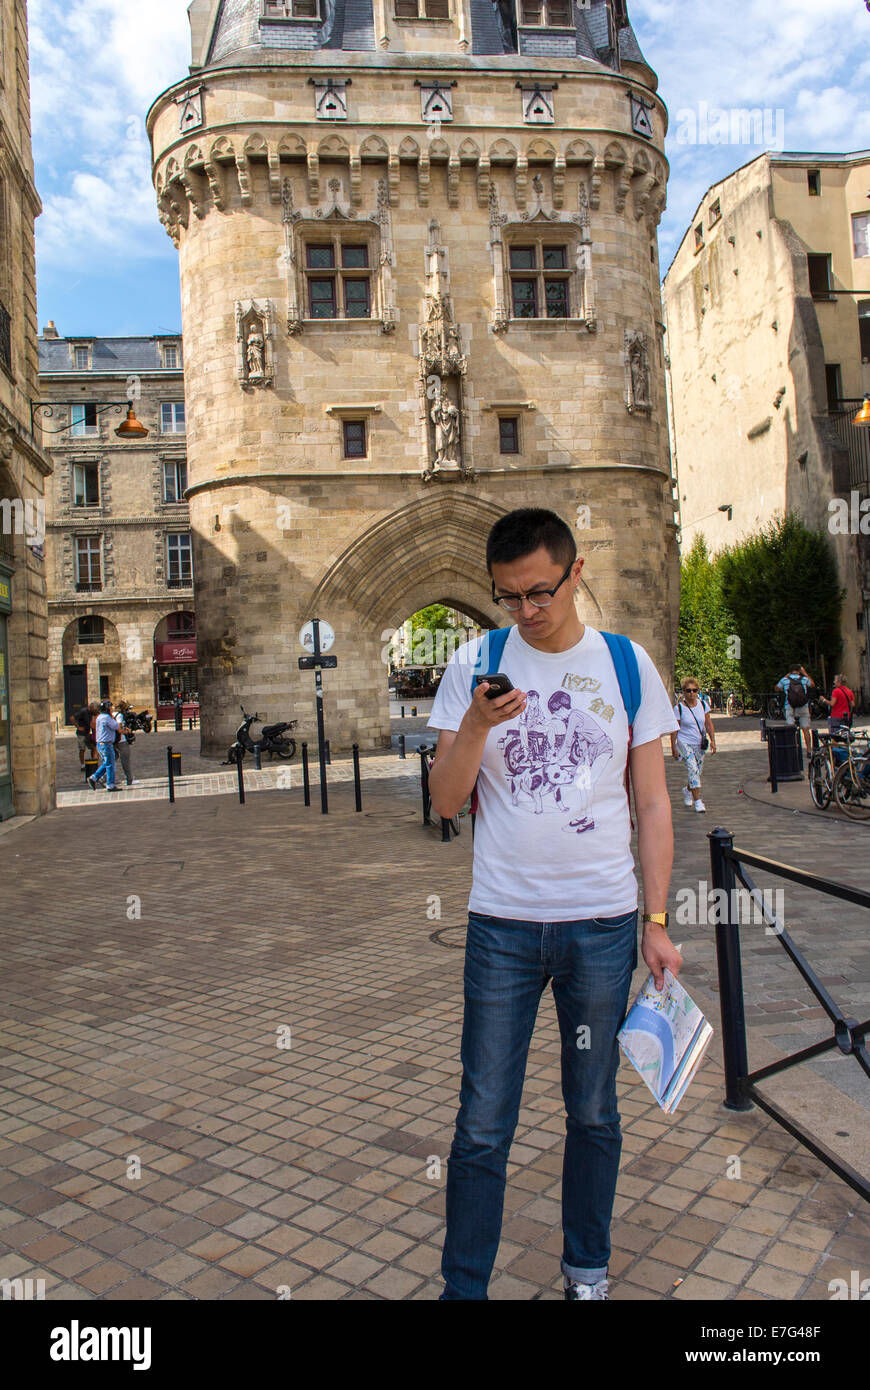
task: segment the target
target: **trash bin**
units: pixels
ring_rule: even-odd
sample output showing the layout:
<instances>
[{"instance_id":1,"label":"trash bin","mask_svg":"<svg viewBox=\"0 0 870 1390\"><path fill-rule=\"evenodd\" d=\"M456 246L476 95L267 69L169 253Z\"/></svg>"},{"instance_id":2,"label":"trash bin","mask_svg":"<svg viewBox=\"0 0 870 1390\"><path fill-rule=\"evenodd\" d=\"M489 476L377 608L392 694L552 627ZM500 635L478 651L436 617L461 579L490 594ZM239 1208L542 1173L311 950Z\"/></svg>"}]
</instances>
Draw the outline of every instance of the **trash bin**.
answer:
<instances>
[{"instance_id":1,"label":"trash bin","mask_svg":"<svg viewBox=\"0 0 870 1390\"><path fill-rule=\"evenodd\" d=\"M766 720L768 749L777 781L802 780L803 768L802 734L799 727L782 721Z\"/></svg>"}]
</instances>

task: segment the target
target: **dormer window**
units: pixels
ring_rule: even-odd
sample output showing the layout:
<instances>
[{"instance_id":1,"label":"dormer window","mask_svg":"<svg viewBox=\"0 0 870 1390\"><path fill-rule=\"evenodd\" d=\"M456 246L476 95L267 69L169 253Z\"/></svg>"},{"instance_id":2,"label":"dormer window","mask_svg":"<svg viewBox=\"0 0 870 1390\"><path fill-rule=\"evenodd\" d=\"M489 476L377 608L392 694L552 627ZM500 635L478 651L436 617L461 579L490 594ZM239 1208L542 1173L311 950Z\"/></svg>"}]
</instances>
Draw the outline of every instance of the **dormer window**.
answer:
<instances>
[{"instance_id":1,"label":"dormer window","mask_svg":"<svg viewBox=\"0 0 870 1390\"><path fill-rule=\"evenodd\" d=\"M89 344L78 344L72 346L73 365L76 370L81 370L85 371L90 370L91 364L91 349Z\"/></svg>"},{"instance_id":2,"label":"dormer window","mask_svg":"<svg viewBox=\"0 0 870 1390\"><path fill-rule=\"evenodd\" d=\"M519 0L520 25L524 27L573 28L571 0Z\"/></svg>"},{"instance_id":3,"label":"dormer window","mask_svg":"<svg viewBox=\"0 0 870 1390\"><path fill-rule=\"evenodd\" d=\"M320 17L320 5L319 0L263 0L262 18L266 20L291 21L317 21Z\"/></svg>"},{"instance_id":4,"label":"dormer window","mask_svg":"<svg viewBox=\"0 0 870 1390\"><path fill-rule=\"evenodd\" d=\"M176 370L181 368L181 347L177 344L164 344L161 349L162 365L164 369L174 369Z\"/></svg>"},{"instance_id":5,"label":"dormer window","mask_svg":"<svg viewBox=\"0 0 870 1390\"><path fill-rule=\"evenodd\" d=\"M395 0L395 17L406 19L449 19L449 0Z\"/></svg>"}]
</instances>

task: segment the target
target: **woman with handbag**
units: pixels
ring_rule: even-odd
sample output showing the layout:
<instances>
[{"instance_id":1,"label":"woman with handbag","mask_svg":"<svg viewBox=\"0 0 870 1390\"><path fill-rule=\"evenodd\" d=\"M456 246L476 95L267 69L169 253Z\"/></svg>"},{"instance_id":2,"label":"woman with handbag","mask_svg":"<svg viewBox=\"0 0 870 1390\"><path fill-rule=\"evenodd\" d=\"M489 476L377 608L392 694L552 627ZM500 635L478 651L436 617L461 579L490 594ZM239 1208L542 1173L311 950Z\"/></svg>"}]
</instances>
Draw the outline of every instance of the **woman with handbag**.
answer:
<instances>
[{"instance_id":1,"label":"woman with handbag","mask_svg":"<svg viewBox=\"0 0 870 1390\"><path fill-rule=\"evenodd\" d=\"M715 731L710 713L699 698L699 686L695 679L686 677L681 683L683 699L674 706L674 713L679 721L679 730L670 734L672 758L684 760L687 771L687 785L682 788L684 803L688 808L694 806L695 812L705 812L706 808L701 796L701 772L706 751L716 752L716 742Z\"/></svg>"}]
</instances>

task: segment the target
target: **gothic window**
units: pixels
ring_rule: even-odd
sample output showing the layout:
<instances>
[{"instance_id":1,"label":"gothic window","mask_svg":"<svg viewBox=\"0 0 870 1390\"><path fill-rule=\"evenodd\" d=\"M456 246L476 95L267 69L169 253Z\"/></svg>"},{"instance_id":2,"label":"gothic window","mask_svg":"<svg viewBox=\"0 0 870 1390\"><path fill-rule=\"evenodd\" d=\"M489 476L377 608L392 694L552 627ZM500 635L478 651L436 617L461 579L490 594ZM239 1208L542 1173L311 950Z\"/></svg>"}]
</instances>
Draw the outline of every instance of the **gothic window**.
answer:
<instances>
[{"instance_id":1,"label":"gothic window","mask_svg":"<svg viewBox=\"0 0 870 1390\"><path fill-rule=\"evenodd\" d=\"M520 16L520 24L525 27L573 28L571 0L519 0Z\"/></svg>"},{"instance_id":2,"label":"gothic window","mask_svg":"<svg viewBox=\"0 0 870 1390\"><path fill-rule=\"evenodd\" d=\"M449 18L449 0L395 0L395 18L408 18L445 19Z\"/></svg>"},{"instance_id":3,"label":"gothic window","mask_svg":"<svg viewBox=\"0 0 870 1390\"><path fill-rule=\"evenodd\" d=\"M342 422L343 438L343 453L345 458L365 458L367 454L367 428L365 419L357 420L347 419Z\"/></svg>"},{"instance_id":4,"label":"gothic window","mask_svg":"<svg viewBox=\"0 0 870 1390\"><path fill-rule=\"evenodd\" d=\"M306 285L305 301L310 319L367 318L371 317L371 278L369 245L348 239L340 232L335 232L328 241L306 241L304 271Z\"/></svg>"},{"instance_id":5,"label":"gothic window","mask_svg":"<svg viewBox=\"0 0 870 1390\"><path fill-rule=\"evenodd\" d=\"M568 247L563 244L553 244L546 240L540 239L530 244L512 244L509 248L509 268L512 314L514 319L543 318L567 318L570 314Z\"/></svg>"},{"instance_id":6,"label":"gothic window","mask_svg":"<svg viewBox=\"0 0 870 1390\"><path fill-rule=\"evenodd\" d=\"M499 418L499 452L503 454L516 454L520 453L519 436L519 416L504 416Z\"/></svg>"}]
</instances>

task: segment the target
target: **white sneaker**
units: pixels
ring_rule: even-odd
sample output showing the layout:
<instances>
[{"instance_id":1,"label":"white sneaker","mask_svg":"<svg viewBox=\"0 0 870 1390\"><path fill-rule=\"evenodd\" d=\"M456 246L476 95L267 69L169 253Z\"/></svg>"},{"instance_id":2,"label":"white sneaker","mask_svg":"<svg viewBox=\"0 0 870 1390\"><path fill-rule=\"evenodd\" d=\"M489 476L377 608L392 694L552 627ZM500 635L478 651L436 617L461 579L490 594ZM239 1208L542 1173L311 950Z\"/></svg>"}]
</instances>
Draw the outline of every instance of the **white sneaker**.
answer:
<instances>
[{"instance_id":1,"label":"white sneaker","mask_svg":"<svg viewBox=\"0 0 870 1390\"><path fill-rule=\"evenodd\" d=\"M694 801L694 807L696 812L705 812L706 808L703 801L699 798Z\"/></svg>"},{"instance_id":2,"label":"white sneaker","mask_svg":"<svg viewBox=\"0 0 870 1390\"><path fill-rule=\"evenodd\" d=\"M564 1299L570 1301L592 1300L597 1301L609 1301L608 1280L604 1277L594 1284L571 1281L564 1279Z\"/></svg>"},{"instance_id":3,"label":"white sneaker","mask_svg":"<svg viewBox=\"0 0 870 1390\"><path fill-rule=\"evenodd\" d=\"M682 792L684 803L687 807L691 807L693 803L691 792L688 787L683 787Z\"/></svg>"}]
</instances>

